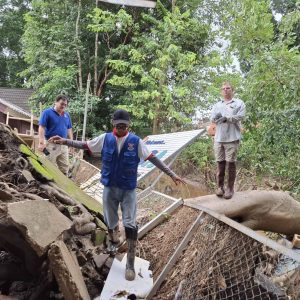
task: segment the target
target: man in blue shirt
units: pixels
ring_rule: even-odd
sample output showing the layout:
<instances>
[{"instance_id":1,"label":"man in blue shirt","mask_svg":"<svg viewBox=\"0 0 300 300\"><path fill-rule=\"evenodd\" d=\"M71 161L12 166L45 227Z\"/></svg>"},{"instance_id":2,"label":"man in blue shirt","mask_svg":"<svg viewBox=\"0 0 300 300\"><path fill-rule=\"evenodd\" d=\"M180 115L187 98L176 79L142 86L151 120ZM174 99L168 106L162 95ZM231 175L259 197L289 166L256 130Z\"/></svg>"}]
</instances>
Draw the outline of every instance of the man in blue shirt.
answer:
<instances>
[{"instance_id":1,"label":"man in blue shirt","mask_svg":"<svg viewBox=\"0 0 300 300\"><path fill-rule=\"evenodd\" d=\"M72 125L69 113L65 111L68 104L68 100L67 96L63 95L57 96L53 107L47 109L42 112L39 123L39 139L38 150L45 152L46 146L48 152L46 152L48 159L58 166L59 169L66 175L68 174L69 162L69 158L68 147L64 145L56 145L52 143L48 143L48 140L52 137L58 135L64 138L68 138L72 140L73 136Z\"/></svg>"}]
</instances>

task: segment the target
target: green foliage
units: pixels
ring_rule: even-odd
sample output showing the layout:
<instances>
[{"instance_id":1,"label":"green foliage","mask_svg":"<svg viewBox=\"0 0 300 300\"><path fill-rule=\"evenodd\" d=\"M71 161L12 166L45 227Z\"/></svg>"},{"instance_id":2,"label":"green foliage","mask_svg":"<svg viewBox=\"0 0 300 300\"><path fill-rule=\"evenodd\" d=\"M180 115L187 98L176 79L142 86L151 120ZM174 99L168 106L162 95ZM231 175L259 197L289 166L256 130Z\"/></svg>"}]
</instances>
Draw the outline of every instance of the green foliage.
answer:
<instances>
[{"instance_id":1,"label":"green foliage","mask_svg":"<svg viewBox=\"0 0 300 300\"><path fill-rule=\"evenodd\" d=\"M22 35L24 31L24 21L23 16L29 9L28 1L16 0L13 1L9 0L1 0L0 3L0 74L0 86L21 87L24 82L24 78L20 77L19 73L27 66L22 56L22 49L20 41Z\"/></svg>"},{"instance_id":2,"label":"green foliage","mask_svg":"<svg viewBox=\"0 0 300 300\"><path fill-rule=\"evenodd\" d=\"M235 42L242 29L232 26L233 47L238 50L239 56L247 60L249 68L242 82L241 97L246 103L247 110L246 131L239 155L241 160L245 167L257 173L275 177L288 182L285 188L297 190L300 181L299 154L300 130L299 115L300 80L299 73L300 57L299 48L290 46L294 43L293 36L294 24L289 13L282 17L279 37L275 40L275 33L272 28L269 10L267 1L260 1L258 5L253 5L252 10L236 12L236 20L232 20L235 25L241 19L252 20L254 15L261 16L266 24L258 31L256 24L246 20L247 26L243 28L246 36L251 33L251 39L247 40L240 39L240 44ZM243 1L244 6L248 1Z\"/></svg>"},{"instance_id":3,"label":"green foliage","mask_svg":"<svg viewBox=\"0 0 300 300\"><path fill-rule=\"evenodd\" d=\"M192 17L188 11L181 13L177 6L172 12L167 11L158 1L157 8L162 17L158 20L152 12L142 14L139 22L134 22L132 16L123 10L113 14L99 9L95 10L90 28L95 31L108 35L114 32L116 35L129 32L133 35L131 43L125 46L121 45L114 49L113 55L120 54L118 59L113 58L107 59L107 63L114 73L108 81L111 86L123 90L122 102L124 107L134 114L135 118L152 125L154 133L160 130L168 123L181 124L189 122L196 105L195 89L192 83L195 72L197 66L202 63L200 53L205 45L207 38L207 27ZM147 31L142 34L141 29L143 29L147 23Z\"/></svg>"},{"instance_id":4,"label":"green foliage","mask_svg":"<svg viewBox=\"0 0 300 300\"><path fill-rule=\"evenodd\" d=\"M72 95L76 90L76 45L74 37L75 25L70 19L75 19L76 10L65 5L69 2L53 1L49 2L45 1L36 0L32 2L32 10L25 15L26 26L25 27L25 32L22 39L25 60L30 66L22 72L22 75L27 78L27 86L36 89L35 99L40 100L49 104L53 102L55 96L60 93L65 92Z\"/></svg>"},{"instance_id":5,"label":"green foliage","mask_svg":"<svg viewBox=\"0 0 300 300\"><path fill-rule=\"evenodd\" d=\"M214 169L214 160L213 145L213 141L209 138L202 138L197 141L186 148L180 155L177 162L182 168L181 172L184 174L192 174L190 173L202 174L206 173L208 169L209 170Z\"/></svg>"}]
</instances>

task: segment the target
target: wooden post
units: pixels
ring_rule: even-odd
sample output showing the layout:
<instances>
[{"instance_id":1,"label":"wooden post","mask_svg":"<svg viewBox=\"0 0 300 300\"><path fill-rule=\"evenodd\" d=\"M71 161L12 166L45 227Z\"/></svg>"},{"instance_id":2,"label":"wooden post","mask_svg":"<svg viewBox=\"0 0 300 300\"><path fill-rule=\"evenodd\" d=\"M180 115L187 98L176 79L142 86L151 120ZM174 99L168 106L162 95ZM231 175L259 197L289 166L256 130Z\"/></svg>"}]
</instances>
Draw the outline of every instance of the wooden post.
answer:
<instances>
[{"instance_id":1,"label":"wooden post","mask_svg":"<svg viewBox=\"0 0 300 300\"><path fill-rule=\"evenodd\" d=\"M30 127L30 136L34 136L33 123L33 112L31 109Z\"/></svg>"},{"instance_id":2,"label":"wooden post","mask_svg":"<svg viewBox=\"0 0 300 300\"><path fill-rule=\"evenodd\" d=\"M9 111L7 111L6 121L6 125L10 124L9 123Z\"/></svg>"}]
</instances>

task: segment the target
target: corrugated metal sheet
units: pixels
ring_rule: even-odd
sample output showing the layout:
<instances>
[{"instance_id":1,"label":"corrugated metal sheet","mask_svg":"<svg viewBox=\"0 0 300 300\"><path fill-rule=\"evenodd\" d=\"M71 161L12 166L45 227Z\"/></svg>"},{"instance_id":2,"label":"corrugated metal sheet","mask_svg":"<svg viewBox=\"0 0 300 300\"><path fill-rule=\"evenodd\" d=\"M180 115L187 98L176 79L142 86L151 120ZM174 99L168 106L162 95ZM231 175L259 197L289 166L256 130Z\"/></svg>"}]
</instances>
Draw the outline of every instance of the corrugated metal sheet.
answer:
<instances>
[{"instance_id":1,"label":"corrugated metal sheet","mask_svg":"<svg viewBox=\"0 0 300 300\"><path fill-rule=\"evenodd\" d=\"M176 155L184 149L188 145L192 143L195 139L204 134L205 130L203 128L198 130L194 130L174 133L154 135L147 136L144 141L150 150L159 158L163 161L170 159ZM97 200L101 202L102 200L102 196L103 186L100 182L100 173L91 178L81 185L81 189L82 189L89 195ZM148 176L154 171L156 167L151 163L147 161L141 161L138 168L138 182Z\"/></svg>"}]
</instances>

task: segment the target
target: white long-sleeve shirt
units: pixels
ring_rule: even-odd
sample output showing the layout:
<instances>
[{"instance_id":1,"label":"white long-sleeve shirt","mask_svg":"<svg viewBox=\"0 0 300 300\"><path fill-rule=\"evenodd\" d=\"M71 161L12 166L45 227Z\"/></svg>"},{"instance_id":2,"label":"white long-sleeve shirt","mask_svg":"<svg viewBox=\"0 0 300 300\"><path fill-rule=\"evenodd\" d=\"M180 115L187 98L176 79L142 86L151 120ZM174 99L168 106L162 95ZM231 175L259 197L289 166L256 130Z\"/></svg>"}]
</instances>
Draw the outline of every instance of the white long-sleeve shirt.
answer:
<instances>
[{"instance_id":1,"label":"white long-sleeve shirt","mask_svg":"<svg viewBox=\"0 0 300 300\"><path fill-rule=\"evenodd\" d=\"M241 139L241 122L245 116L246 109L243 101L236 98L234 98L228 101L224 100L218 101L213 107L211 115L211 122L215 122L219 113L223 116L227 117L227 121L223 123L217 123L216 127L215 142L231 142L236 141Z\"/></svg>"}]
</instances>

